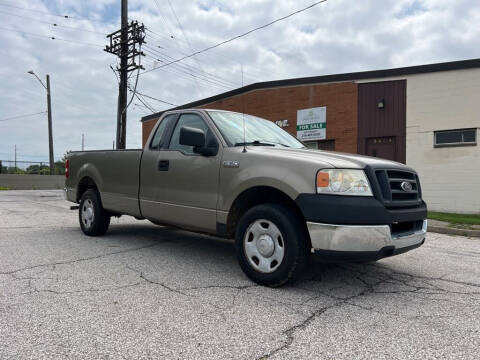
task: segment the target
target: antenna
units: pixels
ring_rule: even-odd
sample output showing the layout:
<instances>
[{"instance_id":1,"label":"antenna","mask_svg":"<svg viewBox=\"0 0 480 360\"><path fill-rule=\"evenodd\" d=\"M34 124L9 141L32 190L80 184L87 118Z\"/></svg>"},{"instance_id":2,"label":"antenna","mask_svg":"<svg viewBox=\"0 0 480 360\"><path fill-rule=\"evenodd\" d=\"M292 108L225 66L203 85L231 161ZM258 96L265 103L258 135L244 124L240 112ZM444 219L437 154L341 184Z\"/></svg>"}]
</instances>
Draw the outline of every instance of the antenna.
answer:
<instances>
[{"instance_id":1,"label":"antenna","mask_svg":"<svg viewBox=\"0 0 480 360\"><path fill-rule=\"evenodd\" d=\"M248 152L246 151L246 147L245 120L245 98L244 99L245 94L243 94L242 97L242 109L243 127L243 153ZM242 89L244 85L244 83L243 64L242 62L241 66L242 84Z\"/></svg>"}]
</instances>

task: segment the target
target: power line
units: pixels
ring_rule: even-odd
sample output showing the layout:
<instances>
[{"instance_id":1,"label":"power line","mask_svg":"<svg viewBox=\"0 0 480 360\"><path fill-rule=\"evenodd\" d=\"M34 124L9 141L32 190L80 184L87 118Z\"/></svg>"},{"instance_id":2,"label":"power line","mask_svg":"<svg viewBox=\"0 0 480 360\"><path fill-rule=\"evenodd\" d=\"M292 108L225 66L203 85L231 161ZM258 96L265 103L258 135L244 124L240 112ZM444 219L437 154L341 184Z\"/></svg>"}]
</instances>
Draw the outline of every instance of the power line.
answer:
<instances>
[{"instance_id":1,"label":"power line","mask_svg":"<svg viewBox=\"0 0 480 360\"><path fill-rule=\"evenodd\" d=\"M181 64L173 64L173 69L176 69L181 72L207 82L210 84L212 83L221 87L231 89L237 86L226 82L217 78L213 75L208 73L203 74L199 72L196 68L191 68L187 65ZM169 59L166 59L164 55L153 54L149 52L144 52L147 56L157 61L165 63Z\"/></svg>"},{"instance_id":2,"label":"power line","mask_svg":"<svg viewBox=\"0 0 480 360\"><path fill-rule=\"evenodd\" d=\"M328 0L322 0L314 3L306 7L274 20L268 23L255 28L250 30L246 32L206 48L198 51L160 66L149 70L144 71L140 74L144 74L154 70L168 66L174 63L179 62L205 52L245 36L250 34L254 32L267 27L302 12L322 3L326 2Z\"/></svg>"},{"instance_id":3,"label":"power line","mask_svg":"<svg viewBox=\"0 0 480 360\"><path fill-rule=\"evenodd\" d=\"M192 81L191 77L192 78L196 81L197 79L200 80L205 83L208 83L209 87L211 85L217 86L215 87L220 88L223 90L228 89L228 90L232 89L232 86L227 86L210 79L206 78L201 78L196 74L191 72L191 70L187 69L186 70L180 67L174 67L179 64L174 64L173 67L169 68L171 70L177 71L184 74L188 75ZM148 53L146 53L147 57L150 57L158 61L163 62L162 60L158 59L156 58L158 57L153 57ZM162 69L163 71L168 70L166 69Z\"/></svg>"},{"instance_id":4,"label":"power line","mask_svg":"<svg viewBox=\"0 0 480 360\"><path fill-rule=\"evenodd\" d=\"M157 101L163 103L173 106L179 106L170 102L153 97L149 95L144 94L138 91L136 93L140 95L141 96Z\"/></svg>"},{"instance_id":5,"label":"power line","mask_svg":"<svg viewBox=\"0 0 480 360\"><path fill-rule=\"evenodd\" d=\"M0 6L2 6L16 9L44 14L52 16L54 16L66 19L79 20L86 20L99 23L103 23L103 22L85 17L76 16L72 16L64 14L58 14L40 10L34 9L25 8L17 6L2 3Z\"/></svg>"},{"instance_id":6,"label":"power line","mask_svg":"<svg viewBox=\"0 0 480 360\"><path fill-rule=\"evenodd\" d=\"M205 64L210 65L214 61L219 57L224 59L229 62L237 62L218 51L213 51L209 53L198 54L207 57L207 59L203 59L199 57L195 58ZM149 36L155 40L153 41L169 41L173 40L182 44L185 44L185 41L172 37L155 32L150 29L146 28L146 31L150 34ZM263 75L261 72L253 70L256 76L250 76L245 73L244 72L244 76L249 78L253 80L258 80L259 77ZM176 48L174 43L171 43L173 47L172 50L178 52L181 56L186 56L189 54ZM161 48L165 50L169 50L170 49L162 44ZM213 55L216 59L214 60Z\"/></svg>"},{"instance_id":7,"label":"power line","mask_svg":"<svg viewBox=\"0 0 480 360\"><path fill-rule=\"evenodd\" d=\"M138 94L138 91L135 95L136 98L146 107L153 113L157 112L157 110L155 109L146 102L141 95Z\"/></svg>"},{"instance_id":8,"label":"power line","mask_svg":"<svg viewBox=\"0 0 480 360\"><path fill-rule=\"evenodd\" d=\"M63 25L42 20L17 14L7 12L3 11L0 10L0 13L5 14L10 16L14 16L37 22L47 24L56 27L68 29L93 33L100 34L104 36L107 35L105 34L107 33L90 30L85 29L71 26Z\"/></svg>"},{"instance_id":9,"label":"power line","mask_svg":"<svg viewBox=\"0 0 480 360\"><path fill-rule=\"evenodd\" d=\"M35 34L19 30L0 27L1 30L11 31L12 32L16 32L24 35L42 38L67 42L77 44L96 47L103 47L103 45L90 43L82 42L70 39L66 39L60 38L54 36L42 35Z\"/></svg>"},{"instance_id":10,"label":"power line","mask_svg":"<svg viewBox=\"0 0 480 360\"><path fill-rule=\"evenodd\" d=\"M161 42L159 46L159 41L164 41L149 29L144 29L148 31L149 44L154 45L149 48L155 48L155 50L160 51L157 49L160 49L171 52L176 52L183 56L187 55L189 54L177 48L175 48L176 44L172 44L174 47L170 48L162 43ZM207 66L211 66L213 61L207 61L198 57L195 60ZM219 57L225 58L229 63L233 60L217 52L213 54L216 60ZM203 54L204 56L208 56L208 54ZM175 59L175 58L170 56L170 58ZM186 64L188 66L192 66L187 64Z\"/></svg>"},{"instance_id":11,"label":"power line","mask_svg":"<svg viewBox=\"0 0 480 360\"><path fill-rule=\"evenodd\" d=\"M239 84L233 82L229 80L213 74L203 70L204 69L198 68L197 68L188 64L176 64L176 65L184 67L203 74L227 85L230 87L235 86L233 87L237 87ZM173 59L174 61L174 58L149 45L144 46L152 52L159 55L159 56L164 58Z\"/></svg>"},{"instance_id":12,"label":"power line","mask_svg":"<svg viewBox=\"0 0 480 360\"><path fill-rule=\"evenodd\" d=\"M44 111L36 113L21 115L12 117L1 119L0 120L1 122L6 121L16 119L28 117L38 115L47 113L45 112L47 111Z\"/></svg>"},{"instance_id":13,"label":"power line","mask_svg":"<svg viewBox=\"0 0 480 360\"><path fill-rule=\"evenodd\" d=\"M174 64L169 69L187 75L192 78L197 79L206 83L210 86L210 85L214 85L223 89L231 89L235 87L229 84L226 84L218 80L199 73L194 70L187 68L189 67L185 67L177 66L180 64ZM147 57L153 62L152 68L156 66L158 62L165 63L165 61L157 56L158 55L153 55L147 52L146 53ZM166 71L167 69L161 69Z\"/></svg>"},{"instance_id":14,"label":"power line","mask_svg":"<svg viewBox=\"0 0 480 360\"><path fill-rule=\"evenodd\" d=\"M126 105L122 112L122 116L132 102L136 93L137 89L138 82L139 78L139 74L141 67L142 69L141 63L142 53L141 49L142 43L140 42L139 46L138 65L138 69L137 71L135 83L132 96L130 100ZM128 83L127 86L128 88Z\"/></svg>"},{"instance_id":15,"label":"power line","mask_svg":"<svg viewBox=\"0 0 480 360\"><path fill-rule=\"evenodd\" d=\"M160 16L160 18L165 27L166 30L171 34L170 37L173 38L173 33L168 25L167 18L165 17L164 16L161 10L161 8L157 0L154 0L156 6L158 10L158 12Z\"/></svg>"},{"instance_id":16,"label":"power line","mask_svg":"<svg viewBox=\"0 0 480 360\"><path fill-rule=\"evenodd\" d=\"M170 8L173 14L182 33L186 41L189 48L190 52L193 52L193 49L189 40L179 19L174 9L170 0L167 0ZM197 64L197 65L201 68L200 64L195 60L197 59L193 59Z\"/></svg>"},{"instance_id":17,"label":"power line","mask_svg":"<svg viewBox=\"0 0 480 360\"><path fill-rule=\"evenodd\" d=\"M134 103L134 108L140 108L140 109L143 113L148 115L153 112L147 107L148 106L137 104L139 103ZM143 109L146 109L150 111L151 112L147 112Z\"/></svg>"}]
</instances>

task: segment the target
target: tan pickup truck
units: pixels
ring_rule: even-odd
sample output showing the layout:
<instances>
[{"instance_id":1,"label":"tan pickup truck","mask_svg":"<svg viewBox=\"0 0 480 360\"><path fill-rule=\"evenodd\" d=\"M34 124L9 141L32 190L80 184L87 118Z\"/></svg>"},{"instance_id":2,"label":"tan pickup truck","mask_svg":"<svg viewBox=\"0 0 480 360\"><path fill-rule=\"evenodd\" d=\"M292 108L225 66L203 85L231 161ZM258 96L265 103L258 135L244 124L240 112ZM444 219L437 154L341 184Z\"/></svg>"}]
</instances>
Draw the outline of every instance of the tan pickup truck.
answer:
<instances>
[{"instance_id":1,"label":"tan pickup truck","mask_svg":"<svg viewBox=\"0 0 480 360\"><path fill-rule=\"evenodd\" d=\"M372 261L401 253L422 245L425 239L427 208L422 198L419 178L413 169L391 161L356 155L307 149L302 143L272 122L257 117L224 111L192 109L166 112L153 130L143 150L123 150L70 152L67 157L67 165L65 195L68 200L79 204L79 220L82 231L89 236L103 235L108 229L111 216L129 215L161 224L234 239L239 263L246 275L257 283L270 286L279 286L298 277L305 268L311 252L327 261Z\"/></svg>"}]
</instances>

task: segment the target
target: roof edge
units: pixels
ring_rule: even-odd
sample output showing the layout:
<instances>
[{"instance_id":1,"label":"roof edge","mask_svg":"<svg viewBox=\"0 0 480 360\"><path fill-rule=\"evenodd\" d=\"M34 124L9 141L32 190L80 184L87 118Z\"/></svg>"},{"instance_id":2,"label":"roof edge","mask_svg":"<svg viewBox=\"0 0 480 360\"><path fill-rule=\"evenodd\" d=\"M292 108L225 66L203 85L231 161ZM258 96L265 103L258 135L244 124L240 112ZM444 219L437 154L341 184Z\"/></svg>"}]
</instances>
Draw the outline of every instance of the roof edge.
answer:
<instances>
[{"instance_id":1,"label":"roof edge","mask_svg":"<svg viewBox=\"0 0 480 360\"><path fill-rule=\"evenodd\" d=\"M361 80L410 75L437 72L468 69L475 68L480 68L480 58L472 59L412 66L395 68L346 73L287 79L253 83L246 86L235 89L209 97L195 101L159 112L142 117L140 121L143 122L158 118L166 111L183 109L196 107L216 101L245 93L254 90L300 85L327 83L335 82Z\"/></svg>"}]
</instances>

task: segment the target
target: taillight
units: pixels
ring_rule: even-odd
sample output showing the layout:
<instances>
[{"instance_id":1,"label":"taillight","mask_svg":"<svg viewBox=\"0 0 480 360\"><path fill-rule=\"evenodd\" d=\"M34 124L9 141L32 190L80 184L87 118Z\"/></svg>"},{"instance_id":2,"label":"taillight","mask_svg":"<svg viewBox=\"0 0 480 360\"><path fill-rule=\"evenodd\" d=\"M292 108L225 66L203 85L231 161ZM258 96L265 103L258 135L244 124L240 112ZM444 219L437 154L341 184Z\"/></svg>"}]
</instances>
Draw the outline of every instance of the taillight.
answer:
<instances>
[{"instance_id":1,"label":"taillight","mask_svg":"<svg viewBox=\"0 0 480 360\"><path fill-rule=\"evenodd\" d=\"M65 177L68 178L69 176L69 160L67 159L65 163Z\"/></svg>"}]
</instances>

